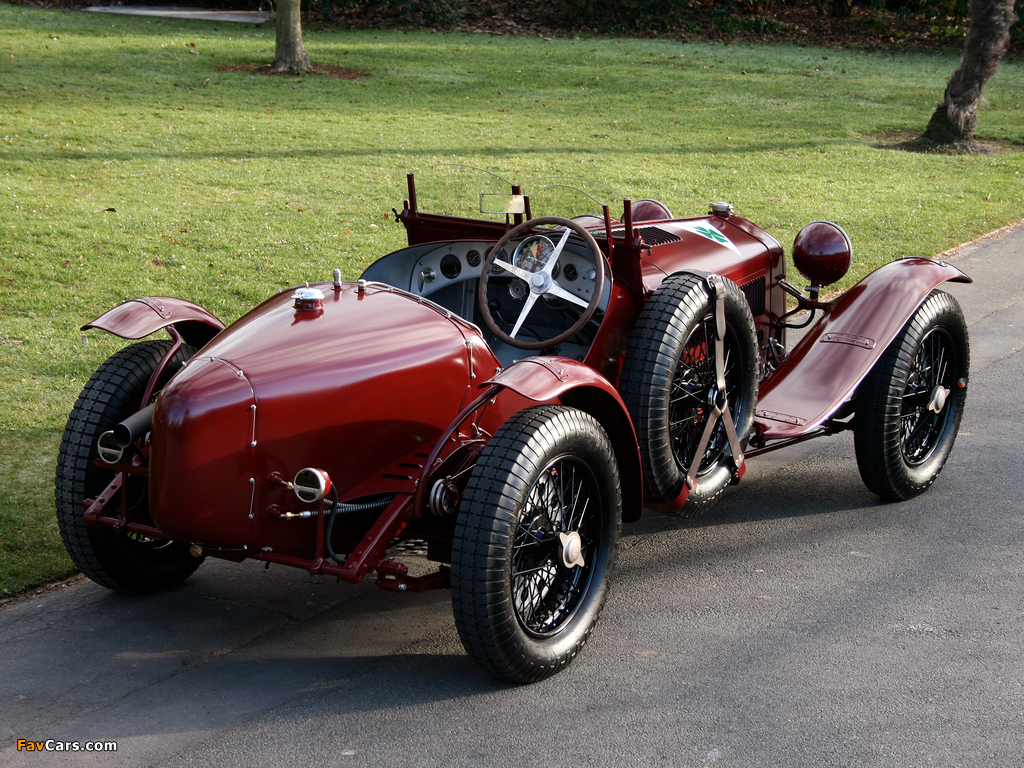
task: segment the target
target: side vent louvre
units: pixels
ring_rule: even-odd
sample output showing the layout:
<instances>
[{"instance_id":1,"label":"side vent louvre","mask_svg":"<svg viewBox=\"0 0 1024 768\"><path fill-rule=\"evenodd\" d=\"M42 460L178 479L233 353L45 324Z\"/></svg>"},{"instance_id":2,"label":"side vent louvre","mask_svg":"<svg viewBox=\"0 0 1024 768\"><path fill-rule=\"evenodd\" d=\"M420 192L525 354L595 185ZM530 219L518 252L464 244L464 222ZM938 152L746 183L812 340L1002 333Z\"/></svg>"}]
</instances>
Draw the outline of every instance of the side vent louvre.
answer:
<instances>
[{"instance_id":1,"label":"side vent louvre","mask_svg":"<svg viewBox=\"0 0 1024 768\"><path fill-rule=\"evenodd\" d=\"M635 227L644 243L650 246L654 246L681 241L680 237L657 227L649 226L645 227ZM623 236L625 229L621 227L612 231L613 238Z\"/></svg>"},{"instance_id":2,"label":"side vent louvre","mask_svg":"<svg viewBox=\"0 0 1024 768\"><path fill-rule=\"evenodd\" d=\"M756 318L765 313L765 290L766 284L765 277L761 276L739 287L743 293L751 309L752 315Z\"/></svg>"}]
</instances>

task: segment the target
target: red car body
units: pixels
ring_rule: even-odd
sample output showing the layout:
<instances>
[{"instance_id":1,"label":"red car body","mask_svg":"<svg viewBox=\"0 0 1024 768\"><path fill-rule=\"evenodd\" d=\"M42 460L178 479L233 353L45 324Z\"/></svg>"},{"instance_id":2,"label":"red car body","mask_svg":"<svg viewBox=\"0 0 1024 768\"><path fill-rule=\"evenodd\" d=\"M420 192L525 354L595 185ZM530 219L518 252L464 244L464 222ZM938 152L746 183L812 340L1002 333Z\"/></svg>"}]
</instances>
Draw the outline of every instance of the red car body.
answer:
<instances>
[{"instance_id":1,"label":"red car body","mask_svg":"<svg viewBox=\"0 0 1024 768\"><path fill-rule=\"evenodd\" d=\"M857 424L858 398L883 357L944 281L970 281L953 266L927 258L905 259L883 266L842 295L825 302L816 298L819 284L840 279L850 259L849 240L835 224L811 224L800 236L794 256L815 287L797 305L822 317L792 350L786 351L788 281L782 244L752 223L716 203L711 214L681 220L654 201L624 202L618 221L609 210L571 223L530 226L531 198L511 187L509 197L522 211L490 220L421 212L412 174L408 200L395 218L407 229L408 247L381 258L356 281L332 280L277 294L227 326L193 303L166 297L129 300L84 326L139 340L166 328L174 341L153 353L159 357L133 410L156 403L120 452L78 448L67 432L56 484L60 525L70 552L90 576L115 589L136 591L110 566L102 566L105 536L189 548L192 557L252 558L358 582L376 572L377 584L408 592L449 586L468 546L458 528L467 494L481 496L472 478L482 455L523 414L580 413L588 425L597 422L611 449L618 498L599 493L601 470L581 488L608 502L622 521L637 521L645 508L701 513L721 493L695 504L704 478L719 464L729 469L721 483L737 482L750 455ZM708 432L706 447L687 466L682 446L668 450L677 460L670 491L651 490L657 428L638 426L638 419L655 408L624 379L647 380L640 324L654 325L651 296L709 296L703 317L732 321L715 302L714 274L749 310L756 404L732 393L741 385L712 383L706 402L668 436L678 442L690 426ZM578 630L576 614L591 609L583 596L568 599L560 617L532 627L528 614L517 607L512 622L536 646L526 662L496 640L466 639L494 607L456 609L462 640L488 670L517 681L536 680L562 668L587 639L595 614ZM959 361L959 375L920 394L932 446L904 437L907 473L934 461L936 449L949 453L966 387L966 330L948 345ZM491 333L492 322L506 332L518 312L522 328L532 334L593 304L593 316L568 340L526 353ZM564 529L555 567L572 574L574 584L608 578L584 565L602 535ZM410 577L405 566L387 553L401 537L428 542L428 556L439 564L435 573ZM714 355L711 337L691 347L718 361L718 383L748 374L730 372L730 360L743 359L741 340L730 329ZM885 458L865 447L881 496L906 496L928 487L946 457L908 492L892 491ZM516 227L508 248L540 232L546 240L530 240L540 252L554 247L559 263L541 268L525 255L507 256L501 241ZM698 363L673 362L672 387L692 380ZM553 512L521 547L554 539ZM304 498L295 488L311 479L323 485ZM116 425L98 425L90 443ZM160 589L181 576L146 583Z\"/></svg>"}]
</instances>

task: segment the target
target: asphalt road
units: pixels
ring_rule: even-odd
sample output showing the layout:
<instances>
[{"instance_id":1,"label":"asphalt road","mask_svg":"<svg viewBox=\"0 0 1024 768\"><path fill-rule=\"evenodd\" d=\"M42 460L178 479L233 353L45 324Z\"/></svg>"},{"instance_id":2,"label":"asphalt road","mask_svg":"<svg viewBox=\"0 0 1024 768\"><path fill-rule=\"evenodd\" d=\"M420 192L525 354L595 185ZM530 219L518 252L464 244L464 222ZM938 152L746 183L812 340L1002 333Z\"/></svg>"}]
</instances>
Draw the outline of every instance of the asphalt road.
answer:
<instances>
[{"instance_id":1,"label":"asphalt road","mask_svg":"<svg viewBox=\"0 0 1024 768\"><path fill-rule=\"evenodd\" d=\"M952 458L931 491L907 503L883 505L861 485L848 433L753 459L744 480L706 517L686 523L652 513L625 531L613 592L595 633L581 657L554 679L528 687L511 687L487 678L463 652L453 626L448 594L393 595L365 586L340 585L287 568L209 561L178 591L142 599L121 598L85 581L0 607L0 763L7 766L531 766L566 765L767 766L1024 766L1024 543L1021 510L1024 482L1018 421L1024 374L1024 315L1019 274L1024 238L1022 226L962 250L951 260L975 278L975 284L949 286L964 306L972 332L972 373L966 415ZM99 754L17 751L17 740L58 742L117 741L117 752Z\"/></svg>"}]
</instances>

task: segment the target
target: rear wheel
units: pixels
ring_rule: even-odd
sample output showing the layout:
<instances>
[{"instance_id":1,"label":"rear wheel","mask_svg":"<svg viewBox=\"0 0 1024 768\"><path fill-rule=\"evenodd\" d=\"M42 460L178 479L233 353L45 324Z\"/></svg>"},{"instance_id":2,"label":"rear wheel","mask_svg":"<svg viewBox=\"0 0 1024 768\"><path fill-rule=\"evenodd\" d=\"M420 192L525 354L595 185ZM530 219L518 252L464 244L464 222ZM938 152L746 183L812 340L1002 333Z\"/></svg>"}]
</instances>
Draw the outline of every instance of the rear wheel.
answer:
<instances>
[{"instance_id":1,"label":"rear wheel","mask_svg":"<svg viewBox=\"0 0 1024 768\"><path fill-rule=\"evenodd\" d=\"M964 409L969 368L969 344L967 324L956 299L941 291L933 291L915 312L878 361L858 391L855 425L855 452L862 479L870 490L885 499L895 501L908 499L925 491L941 472L955 441Z\"/></svg>"},{"instance_id":2,"label":"rear wheel","mask_svg":"<svg viewBox=\"0 0 1024 768\"><path fill-rule=\"evenodd\" d=\"M608 593L609 575L615 558L622 510L618 470L610 440L598 422L587 413L561 406L540 406L522 411L505 423L483 451L467 487L456 527L452 558L452 596L455 621L466 651L491 673L516 683L536 682L559 672L578 655L593 629Z\"/></svg>"},{"instance_id":3,"label":"rear wheel","mask_svg":"<svg viewBox=\"0 0 1024 768\"><path fill-rule=\"evenodd\" d=\"M670 276L648 299L634 328L625 357L619 387L636 429L643 463L645 500L667 504L678 497L691 467L697 461L696 484L683 506L670 513L688 517L699 515L714 504L732 481L734 468L725 424L719 419L702 454L695 455L712 412L713 403L722 399L717 386L715 331L715 302L704 278L690 273ZM726 330L723 342L725 397L742 450L746 448L756 400L758 363L756 335L750 308L736 284L723 279Z\"/></svg>"},{"instance_id":4,"label":"rear wheel","mask_svg":"<svg viewBox=\"0 0 1024 768\"><path fill-rule=\"evenodd\" d=\"M139 410L149 379L172 342L148 339L115 352L93 375L82 391L68 420L61 444L56 473L55 491L58 526L69 555L83 573L98 584L118 592L141 594L176 586L194 572L202 559L191 556L187 545L85 525L83 500L97 497L115 477L115 472L96 466L98 436ZM132 475L127 481L128 518L134 522L150 524L147 478ZM196 351L193 347L183 346L170 361L160 386ZM119 495L109 503L119 504Z\"/></svg>"}]
</instances>

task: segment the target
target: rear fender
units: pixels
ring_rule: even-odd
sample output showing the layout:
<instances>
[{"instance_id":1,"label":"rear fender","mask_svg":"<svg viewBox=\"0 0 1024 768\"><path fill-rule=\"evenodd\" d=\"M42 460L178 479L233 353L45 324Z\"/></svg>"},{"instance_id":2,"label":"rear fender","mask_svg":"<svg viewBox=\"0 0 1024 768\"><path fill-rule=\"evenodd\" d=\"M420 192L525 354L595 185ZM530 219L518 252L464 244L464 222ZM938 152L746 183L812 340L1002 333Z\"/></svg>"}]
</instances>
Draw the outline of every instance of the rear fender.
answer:
<instances>
[{"instance_id":1,"label":"rear fender","mask_svg":"<svg viewBox=\"0 0 1024 768\"><path fill-rule=\"evenodd\" d=\"M947 281L972 282L968 276L949 264L929 258L915 257L891 262L873 272L830 305L820 320L794 348L777 370L761 383L755 415L755 428L761 441L796 438L809 434L835 413L850 397L915 311L935 287Z\"/></svg>"},{"instance_id":2,"label":"rear fender","mask_svg":"<svg viewBox=\"0 0 1024 768\"><path fill-rule=\"evenodd\" d=\"M126 339L140 339L169 326L173 326L185 343L201 348L226 326L216 316L196 304L172 297L142 297L129 300L107 311L94 320L82 326L82 330L96 328Z\"/></svg>"},{"instance_id":3,"label":"rear fender","mask_svg":"<svg viewBox=\"0 0 1024 768\"><path fill-rule=\"evenodd\" d=\"M625 405L616 389L602 376L591 368L577 361L559 357L530 357L511 365L480 386L498 385L536 402L556 402L584 411L598 420L610 438L619 468L623 505L623 520L630 523L639 520L643 512L642 475L638 442Z\"/></svg>"}]
</instances>

